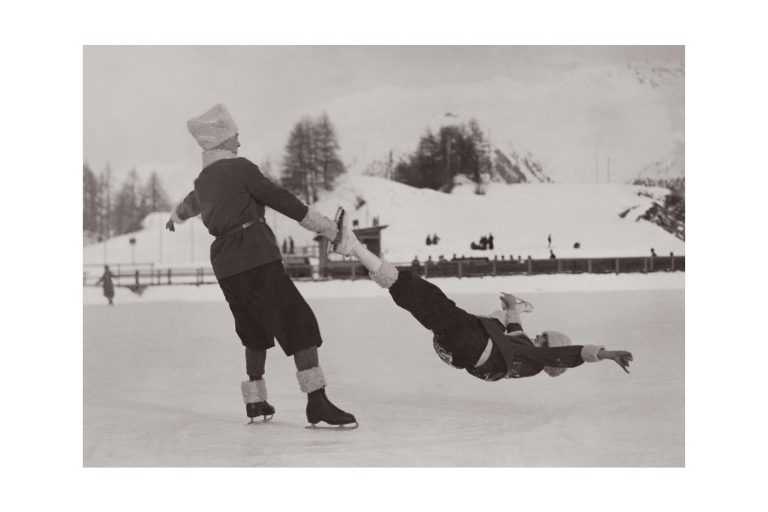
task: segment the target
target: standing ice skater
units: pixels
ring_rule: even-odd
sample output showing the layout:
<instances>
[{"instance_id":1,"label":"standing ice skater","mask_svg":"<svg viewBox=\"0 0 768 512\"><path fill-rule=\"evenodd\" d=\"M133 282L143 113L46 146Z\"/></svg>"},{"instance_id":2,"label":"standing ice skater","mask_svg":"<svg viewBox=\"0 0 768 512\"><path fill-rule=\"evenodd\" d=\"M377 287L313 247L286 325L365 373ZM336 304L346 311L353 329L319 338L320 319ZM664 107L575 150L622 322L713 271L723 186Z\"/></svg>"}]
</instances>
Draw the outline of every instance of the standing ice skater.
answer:
<instances>
[{"instance_id":1,"label":"standing ice skater","mask_svg":"<svg viewBox=\"0 0 768 512\"><path fill-rule=\"evenodd\" d=\"M274 234L264 220L266 205L299 222L305 228L333 240L339 232L335 223L265 177L254 163L236 155L239 147L238 128L223 105L217 105L200 116L188 121L187 128L202 148L202 171L194 182L194 189L175 207L167 224L169 230L174 231L174 225L200 214L204 224L214 238L209 251L214 272L235 320L235 329L245 349L246 369L249 379L240 385L248 417L270 419L276 410L267 401L267 391L264 379L266 350L274 346L275 337L285 354L294 358L300 390L308 395L306 411L307 419L313 426L320 422L338 426L358 426L355 417L332 404L325 394L326 379L319 364L318 351L322 340L315 315L285 271Z\"/></svg>"},{"instance_id":2,"label":"standing ice skater","mask_svg":"<svg viewBox=\"0 0 768 512\"><path fill-rule=\"evenodd\" d=\"M475 377L489 381L533 376L543 371L553 377L560 375L567 369L589 362L612 359L626 372L633 355L626 351L612 351L596 345L571 345L571 340L564 334L553 331L545 331L532 340L523 332L518 313L531 310L533 306L509 294L501 293L502 309L486 317L473 315L456 306L439 288L409 271L399 271L391 264L372 253L356 238L349 225L348 218L344 216L340 240L334 247L334 252L357 258L377 284L388 289L395 303L408 311L426 328L433 332L433 346L440 358L454 368L463 369Z\"/></svg>"}]
</instances>

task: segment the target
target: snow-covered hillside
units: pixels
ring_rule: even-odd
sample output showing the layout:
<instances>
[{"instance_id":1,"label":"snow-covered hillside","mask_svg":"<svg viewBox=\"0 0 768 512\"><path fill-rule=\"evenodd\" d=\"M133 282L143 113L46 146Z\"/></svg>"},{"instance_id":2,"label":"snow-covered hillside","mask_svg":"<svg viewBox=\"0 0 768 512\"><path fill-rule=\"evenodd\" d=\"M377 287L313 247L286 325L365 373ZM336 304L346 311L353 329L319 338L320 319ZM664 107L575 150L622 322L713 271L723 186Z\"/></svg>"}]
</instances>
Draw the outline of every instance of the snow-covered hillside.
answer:
<instances>
[{"instance_id":1,"label":"snow-covered hillside","mask_svg":"<svg viewBox=\"0 0 768 512\"><path fill-rule=\"evenodd\" d=\"M552 249L558 257L636 256L648 255L652 246L660 256L670 253L684 254L684 243L655 225L645 221L636 221L637 217L651 206L654 196L659 196L664 190L620 184L537 184L515 185L489 184L485 195L475 195L472 185L459 186L450 194L415 188L379 178L351 175L342 178L336 189L314 206L330 217L339 205L345 207L360 227L370 226L375 216L386 227L383 232L383 255L394 262L408 262L416 255L420 258L459 255L549 258L548 235L552 236ZM162 229L169 214L149 215L142 231L113 238L107 242L89 246L84 249L84 263L91 264L109 263L150 262L182 265L197 264L208 265L208 249L212 239L198 218L181 225L174 234ZM280 242L291 235L298 248L312 243L313 235L288 218L269 210L267 220ZM470 251L470 243L493 233L495 249L491 251ZM438 246L426 246L425 238L435 233L441 238ZM637 196L640 190L654 194ZM130 238L135 238L136 244L131 247Z\"/></svg>"}]
</instances>

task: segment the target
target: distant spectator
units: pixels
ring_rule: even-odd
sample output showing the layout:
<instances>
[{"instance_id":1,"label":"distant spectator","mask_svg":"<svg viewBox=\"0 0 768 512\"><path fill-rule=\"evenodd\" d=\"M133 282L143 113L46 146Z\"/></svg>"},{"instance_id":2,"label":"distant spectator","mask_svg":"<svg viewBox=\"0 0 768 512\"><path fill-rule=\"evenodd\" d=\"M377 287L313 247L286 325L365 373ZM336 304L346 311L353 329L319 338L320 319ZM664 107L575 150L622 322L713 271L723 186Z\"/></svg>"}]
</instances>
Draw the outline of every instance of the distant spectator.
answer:
<instances>
[{"instance_id":1,"label":"distant spectator","mask_svg":"<svg viewBox=\"0 0 768 512\"><path fill-rule=\"evenodd\" d=\"M374 216L373 219L373 226L375 227L379 225L379 220L378 216Z\"/></svg>"},{"instance_id":2,"label":"distant spectator","mask_svg":"<svg viewBox=\"0 0 768 512\"><path fill-rule=\"evenodd\" d=\"M482 250L486 250L488 245L488 239L484 234L480 239L480 247Z\"/></svg>"},{"instance_id":3,"label":"distant spectator","mask_svg":"<svg viewBox=\"0 0 768 512\"><path fill-rule=\"evenodd\" d=\"M657 255L654 248L651 248L651 257L657 257Z\"/></svg>"},{"instance_id":4,"label":"distant spectator","mask_svg":"<svg viewBox=\"0 0 768 512\"><path fill-rule=\"evenodd\" d=\"M437 245L439 243L440 239L436 234L433 234L432 239L433 241L433 245Z\"/></svg>"},{"instance_id":5,"label":"distant spectator","mask_svg":"<svg viewBox=\"0 0 768 512\"><path fill-rule=\"evenodd\" d=\"M434 260L433 262L431 254L428 258L428 260L426 262L427 265L431 265L434 264Z\"/></svg>"},{"instance_id":6,"label":"distant spectator","mask_svg":"<svg viewBox=\"0 0 768 512\"><path fill-rule=\"evenodd\" d=\"M295 245L292 236L289 236L289 252L290 254L294 254L295 250Z\"/></svg>"},{"instance_id":7,"label":"distant spectator","mask_svg":"<svg viewBox=\"0 0 768 512\"><path fill-rule=\"evenodd\" d=\"M438 263L446 263L447 261L445 257L441 254L438 259Z\"/></svg>"},{"instance_id":8,"label":"distant spectator","mask_svg":"<svg viewBox=\"0 0 768 512\"><path fill-rule=\"evenodd\" d=\"M501 257L501 261L505 261L505 257L502 253Z\"/></svg>"},{"instance_id":9,"label":"distant spectator","mask_svg":"<svg viewBox=\"0 0 768 512\"><path fill-rule=\"evenodd\" d=\"M556 257L552 250L550 248L550 257L548 258L552 259L556 259Z\"/></svg>"},{"instance_id":10,"label":"distant spectator","mask_svg":"<svg viewBox=\"0 0 768 512\"><path fill-rule=\"evenodd\" d=\"M455 261L457 260L457 256L455 252L452 257L452 260L450 261Z\"/></svg>"},{"instance_id":11,"label":"distant spectator","mask_svg":"<svg viewBox=\"0 0 768 512\"><path fill-rule=\"evenodd\" d=\"M288 252L288 243L287 239L284 239L282 245L282 252L283 254L287 254Z\"/></svg>"},{"instance_id":12,"label":"distant spectator","mask_svg":"<svg viewBox=\"0 0 768 512\"><path fill-rule=\"evenodd\" d=\"M487 237L488 244L488 248L491 250L495 249L494 248L494 238L492 234L489 234L488 239Z\"/></svg>"},{"instance_id":13,"label":"distant spectator","mask_svg":"<svg viewBox=\"0 0 768 512\"><path fill-rule=\"evenodd\" d=\"M414 258L411 263L411 265L415 267L420 266L420 260L419 262L418 256L414 256Z\"/></svg>"},{"instance_id":14,"label":"distant spectator","mask_svg":"<svg viewBox=\"0 0 768 512\"><path fill-rule=\"evenodd\" d=\"M578 249L580 248L580 244L579 242L575 242L574 245L574 249Z\"/></svg>"},{"instance_id":15,"label":"distant spectator","mask_svg":"<svg viewBox=\"0 0 768 512\"><path fill-rule=\"evenodd\" d=\"M551 248L551 243L552 241L551 234L548 234L548 238L547 236L548 242L548 248Z\"/></svg>"},{"instance_id":16,"label":"distant spectator","mask_svg":"<svg viewBox=\"0 0 768 512\"><path fill-rule=\"evenodd\" d=\"M432 239L430 235L427 235L426 240L425 242L427 246L429 246L433 244L433 243Z\"/></svg>"},{"instance_id":17,"label":"distant spectator","mask_svg":"<svg viewBox=\"0 0 768 512\"><path fill-rule=\"evenodd\" d=\"M478 244L473 241L470 245L470 248L474 250L484 250L484 247Z\"/></svg>"},{"instance_id":18,"label":"distant spectator","mask_svg":"<svg viewBox=\"0 0 768 512\"><path fill-rule=\"evenodd\" d=\"M111 271L107 265L105 265L103 274L95 284L102 284L103 294L108 300L108 304L113 307L114 288L113 279L114 275Z\"/></svg>"}]
</instances>

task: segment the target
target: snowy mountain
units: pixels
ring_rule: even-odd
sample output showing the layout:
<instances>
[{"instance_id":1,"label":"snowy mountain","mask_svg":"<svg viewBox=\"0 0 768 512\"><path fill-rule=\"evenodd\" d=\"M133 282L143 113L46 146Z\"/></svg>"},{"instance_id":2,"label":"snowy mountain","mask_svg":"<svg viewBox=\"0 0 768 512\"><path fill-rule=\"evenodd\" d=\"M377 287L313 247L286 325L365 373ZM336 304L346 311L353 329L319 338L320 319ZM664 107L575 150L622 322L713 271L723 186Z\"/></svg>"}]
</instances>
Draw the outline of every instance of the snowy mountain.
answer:
<instances>
[{"instance_id":1,"label":"snowy mountain","mask_svg":"<svg viewBox=\"0 0 768 512\"><path fill-rule=\"evenodd\" d=\"M549 254L547 236L552 236L552 249L558 257L641 256L649 254L651 246L660 254L684 254L684 242L650 222L637 219L666 193L665 189L619 184L553 184L533 183L522 185L488 184L485 195L476 195L471 184L457 186L451 194L415 188L380 178L350 175L342 178L336 190L323 197L314 207L331 217L338 206L344 206L360 227L370 226L375 216L386 227L383 232L383 252L393 262L408 262L416 255L421 259L458 255L548 258ZM209 265L208 254L211 239L198 217L182 225L172 234L163 228L169 214L157 213L147 217L142 231L116 237L105 243L95 244L84 248L84 263L89 264L139 262L152 262L175 265ZM269 210L266 217L280 242L290 236L298 247L313 245L313 235L288 218ZM495 249L491 251L470 250L470 243L490 233L495 236ZM428 234L436 234L441 238L438 246L426 246L425 240ZM131 238L137 239L135 246L128 243Z\"/></svg>"},{"instance_id":2,"label":"snowy mountain","mask_svg":"<svg viewBox=\"0 0 768 512\"><path fill-rule=\"evenodd\" d=\"M419 139L429 130L437 132L442 125L466 123L475 118L489 142L491 150L501 152L512 161L514 155L531 155L546 176L557 182L574 183L607 182L629 182L651 163L666 160L684 141L684 63L644 62L627 65L582 67L555 71L550 69L468 83L450 83L429 87L405 87L389 85L333 99L315 105L299 105L278 118L266 120L255 111L241 110L237 118L241 131L241 154L260 165L270 162L274 174L278 173L289 132L302 117L327 113L337 132L342 159L352 174L383 174L369 169L390 160L396 163L416 149ZM190 154L177 162L143 162L137 154L137 164L116 171L116 178L134 166L142 177L155 169L160 174L172 199L181 199L200 170L200 157L190 140Z\"/></svg>"}]
</instances>

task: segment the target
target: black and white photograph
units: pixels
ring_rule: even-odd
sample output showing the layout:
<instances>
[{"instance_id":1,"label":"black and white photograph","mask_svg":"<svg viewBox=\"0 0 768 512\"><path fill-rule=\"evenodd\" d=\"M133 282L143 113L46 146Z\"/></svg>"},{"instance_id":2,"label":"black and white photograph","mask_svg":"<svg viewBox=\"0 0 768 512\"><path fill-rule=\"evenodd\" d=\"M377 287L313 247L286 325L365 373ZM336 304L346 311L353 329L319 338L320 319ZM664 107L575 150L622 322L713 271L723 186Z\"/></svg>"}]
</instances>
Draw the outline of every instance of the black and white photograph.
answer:
<instances>
[{"instance_id":1,"label":"black and white photograph","mask_svg":"<svg viewBox=\"0 0 768 512\"><path fill-rule=\"evenodd\" d=\"M2 359L4 510L155 511L466 511L481 508L602 511L759 510L762 462L765 458L763 283L766 95L765 32L757 4L736 0L726 5L653 0L645 2L400 2L243 2L42 2L4 6L3 55L3 288Z\"/></svg>"},{"instance_id":2,"label":"black and white photograph","mask_svg":"<svg viewBox=\"0 0 768 512\"><path fill-rule=\"evenodd\" d=\"M83 467L434 468L683 468L686 464L686 231L685 227L686 51L685 45L83 45L83 235L82 258L83 334Z\"/></svg>"}]
</instances>

